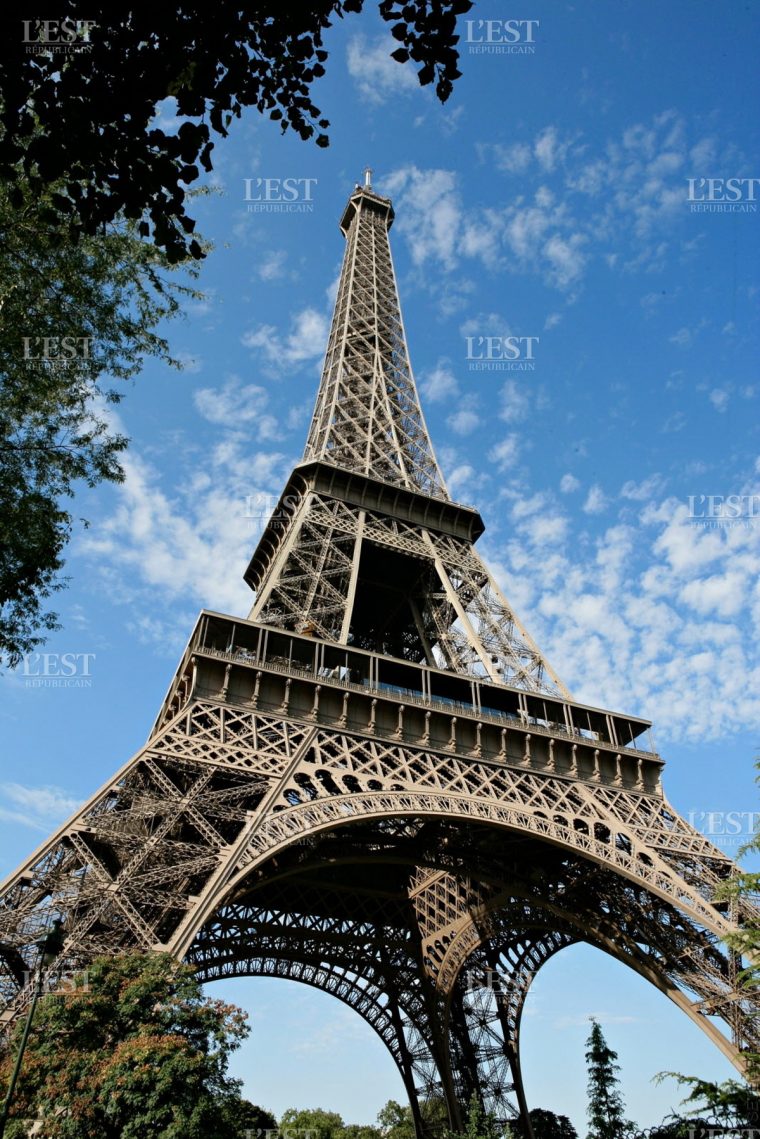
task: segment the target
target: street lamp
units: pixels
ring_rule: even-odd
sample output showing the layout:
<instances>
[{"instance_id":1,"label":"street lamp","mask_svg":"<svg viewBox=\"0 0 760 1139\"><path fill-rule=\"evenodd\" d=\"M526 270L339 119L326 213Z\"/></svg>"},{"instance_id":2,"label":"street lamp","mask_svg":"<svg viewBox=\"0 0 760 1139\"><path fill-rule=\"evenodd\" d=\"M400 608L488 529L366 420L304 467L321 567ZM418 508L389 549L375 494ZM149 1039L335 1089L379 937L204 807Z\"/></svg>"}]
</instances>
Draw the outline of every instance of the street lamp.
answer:
<instances>
[{"instance_id":1,"label":"street lamp","mask_svg":"<svg viewBox=\"0 0 760 1139\"><path fill-rule=\"evenodd\" d=\"M45 938L35 943L40 950L40 958L38 962L32 999L6 1096L0 1111L0 1139L4 1136L10 1106L19 1074L36 1006L43 987L43 969L51 964L61 952L64 942L63 922L55 920Z\"/></svg>"}]
</instances>

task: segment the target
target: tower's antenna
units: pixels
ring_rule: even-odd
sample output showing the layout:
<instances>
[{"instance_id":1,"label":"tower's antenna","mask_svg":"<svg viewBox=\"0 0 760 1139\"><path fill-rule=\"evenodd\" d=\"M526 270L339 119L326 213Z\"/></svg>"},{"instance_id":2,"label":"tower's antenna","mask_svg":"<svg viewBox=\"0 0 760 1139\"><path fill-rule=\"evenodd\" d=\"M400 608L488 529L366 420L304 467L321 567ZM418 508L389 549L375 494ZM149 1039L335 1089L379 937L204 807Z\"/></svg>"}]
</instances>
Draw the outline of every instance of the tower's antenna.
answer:
<instances>
[{"instance_id":1,"label":"tower's antenna","mask_svg":"<svg viewBox=\"0 0 760 1139\"><path fill-rule=\"evenodd\" d=\"M371 178L373 171L368 165L364 170L364 188L368 190L372 190L371 182Z\"/></svg>"}]
</instances>

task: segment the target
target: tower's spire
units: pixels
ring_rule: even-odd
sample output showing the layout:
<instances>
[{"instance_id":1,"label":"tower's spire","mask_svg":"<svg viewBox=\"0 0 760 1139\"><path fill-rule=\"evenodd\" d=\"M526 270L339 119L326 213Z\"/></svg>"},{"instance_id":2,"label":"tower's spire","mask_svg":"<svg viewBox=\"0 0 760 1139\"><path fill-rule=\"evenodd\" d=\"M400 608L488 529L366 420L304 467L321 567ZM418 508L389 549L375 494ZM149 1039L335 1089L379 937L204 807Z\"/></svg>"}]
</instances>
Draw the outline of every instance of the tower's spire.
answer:
<instances>
[{"instance_id":1,"label":"tower's spire","mask_svg":"<svg viewBox=\"0 0 760 1139\"><path fill-rule=\"evenodd\" d=\"M371 191L372 189L371 182L371 178L373 171L371 167L367 166L364 170L364 189Z\"/></svg>"},{"instance_id":2,"label":"tower's spire","mask_svg":"<svg viewBox=\"0 0 760 1139\"><path fill-rule=\"evenodd\" d=\"M387 233L395 215L390 201L371 190L371 168L366 168L364 185L351 194L340 224L347 243L318 397L303 460L321 459L342 468L436 497L449 497L429 439L412 375Z\"/></svg>"}]
</instances>

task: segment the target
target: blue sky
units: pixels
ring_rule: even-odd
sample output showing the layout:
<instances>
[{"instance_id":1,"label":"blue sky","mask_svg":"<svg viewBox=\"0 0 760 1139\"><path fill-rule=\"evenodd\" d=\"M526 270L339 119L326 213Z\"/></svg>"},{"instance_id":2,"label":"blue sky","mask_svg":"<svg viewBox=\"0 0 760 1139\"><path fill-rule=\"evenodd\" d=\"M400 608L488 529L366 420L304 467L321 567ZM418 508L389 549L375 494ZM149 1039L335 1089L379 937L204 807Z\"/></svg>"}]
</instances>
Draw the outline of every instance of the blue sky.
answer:
<instances>
[{"instance_id":1,"label":"blue sky","mask_svg":"<svg viewBox=\"0 0 760 1139\"><path fill-rule=\"evenodd\" d=\"M393 196L397 216L391 238L412 362L436 452L455 498L479 505L488 529L478 545L531 634L578 699L649 717L666 764L665 790L681 813L720 831L720 812L738 812L743 831L758 808L752 762L758 750L760 570L760 497L760 458L757 297L760 211L751 211L745 182L742 212L695 212L689 207L689 179L758 178L758 8L691 0L555 3L477 4L469 19L535 19L532 54L464 54L454 95L443 109L410 72L386 58L393 45L372 8L328 32L329 70L314 96L332 123L328 151L298 141L250 112L216 148L213 193L196 203L200 231L216 244L200 276L206 297L166 330L188 367L181 375L150 362L128 389L118 418L132 440L124 486L81 493L74 510L92 524L76 533L67 564L71 587L56 600L65 626L49 643L49 651L92 654L85 688L32 688L20 672L4 678L0 867L4 875L142 745L201 606L246 615L252 598L241 578L261 527L246 504L278 492L305 443L344 245L337 225L346 197L368 162L378 191ZM535 982L524 1026L525 1079L530 1103L564 1112L585 1129L583 1044L594 1013L619 1054L628 1114L644 1126L657 1122L680 1098L672 1082L654 1088L652 1075L667 1068L723 1079L733 1071L704 1036L660 994L597 951L574 947L551 961ZM379 1041L359 1018L331 998L282 981L244 980L214 986L252 1012L254 1032L234 1064L251 1098L275 1110L320 1104L355 1122L371 1121L387 1098L403 1098L401 1081ZM246 211L245 179L310 179L312 211L264 214ZM534 370L485 371L472 368L467 347L503 336L532 337ZM705 526L701 514L729 495L739 496L739 524ZM736 835L713 835L726 850L736 850Z\"/></svg>"}]
</instances>

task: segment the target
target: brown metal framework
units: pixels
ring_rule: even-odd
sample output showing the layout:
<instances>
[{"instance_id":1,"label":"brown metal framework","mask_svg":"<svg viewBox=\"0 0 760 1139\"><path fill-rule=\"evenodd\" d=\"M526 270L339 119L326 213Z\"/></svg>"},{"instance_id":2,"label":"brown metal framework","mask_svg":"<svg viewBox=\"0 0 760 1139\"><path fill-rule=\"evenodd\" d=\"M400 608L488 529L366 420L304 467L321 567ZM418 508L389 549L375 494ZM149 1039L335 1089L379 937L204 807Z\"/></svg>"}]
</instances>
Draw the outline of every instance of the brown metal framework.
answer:
<instances>
[{"instance_id":1,"label":"brown metal framework","mask_svg":"<svg viewBox=\"0 0 760 1139\"><path fill-rule=\"evenodd\" d=\"M758 915L747 901L730 911L714 894L734 865L670 807L661 790L662 759L647 745L647 721L575 703L524 630L473 547L484 526L476 511L451 501L430 445L410 369L388 241L392 204L365 186L353 191L341 222L347 246L320 390L303 460L294 471L246 572L257 598L249 620L202 612L147 744L4 884L0 893L0 986L8 1025L27 1003L36 942L53 917L63 917L67 938L58 971L124 949L166 950L193 963L204 980L233 975L278 975L330 992L361 1014L387 1045L402 1075L420 1135L423 1100L443 1095L455 1128L472 1093L503 1122L528 1111L520 1077L519 1032L524 1001L540 965L567 945L586 941L625 963L669 996L743 1073L746 1049L760 1047L749 996L736 985L740 962L725 947L724 936Z\"/></svg>"}]
</instances>

